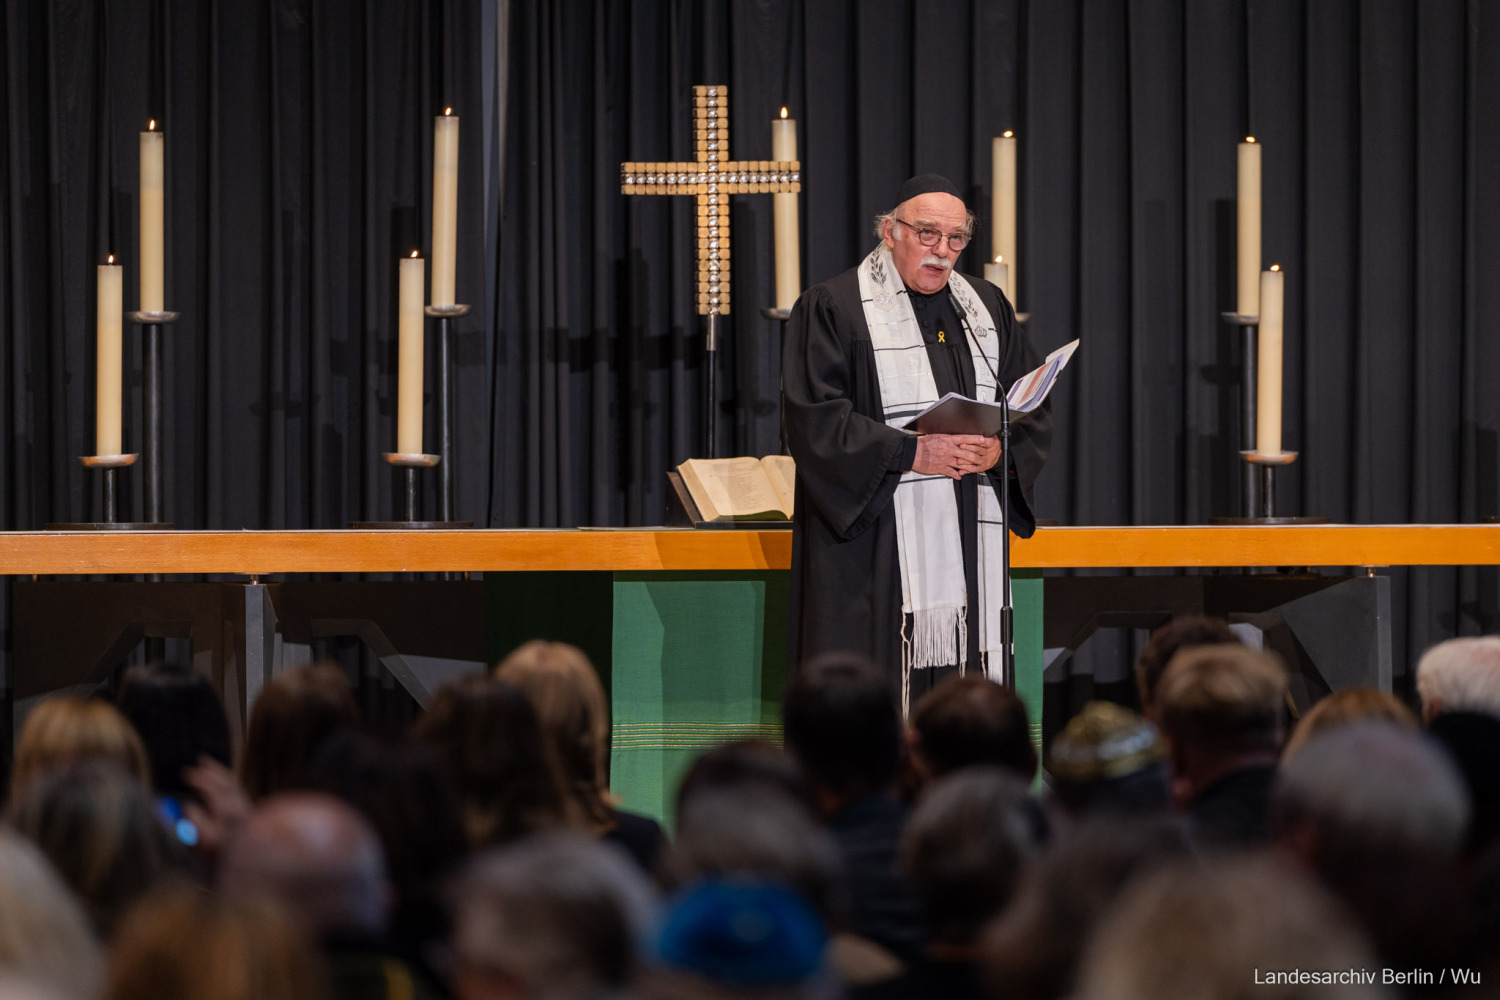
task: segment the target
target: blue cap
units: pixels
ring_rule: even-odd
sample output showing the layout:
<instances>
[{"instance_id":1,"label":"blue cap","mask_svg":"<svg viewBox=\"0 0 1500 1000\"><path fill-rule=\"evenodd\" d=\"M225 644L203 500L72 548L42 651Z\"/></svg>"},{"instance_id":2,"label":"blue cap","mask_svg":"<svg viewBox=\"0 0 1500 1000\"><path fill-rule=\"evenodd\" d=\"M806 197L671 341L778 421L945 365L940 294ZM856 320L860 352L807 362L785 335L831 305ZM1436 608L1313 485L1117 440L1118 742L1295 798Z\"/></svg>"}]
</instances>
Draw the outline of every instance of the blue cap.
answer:
<instances>
[{"instance_id":1,"label":"blue cap","mask_svg":"<svg viewBox=\"0 0 1500 1000\"><path fill-rule=\"evenodd\" d=\"M655 937L655 959L666 967L695 974L714 983L746 987L776 987L804 983L821 970L828 936L822 920L802 897L779 885L757 882L710 880L695 883L670 899Z\"/></svg>"}]
</instances>

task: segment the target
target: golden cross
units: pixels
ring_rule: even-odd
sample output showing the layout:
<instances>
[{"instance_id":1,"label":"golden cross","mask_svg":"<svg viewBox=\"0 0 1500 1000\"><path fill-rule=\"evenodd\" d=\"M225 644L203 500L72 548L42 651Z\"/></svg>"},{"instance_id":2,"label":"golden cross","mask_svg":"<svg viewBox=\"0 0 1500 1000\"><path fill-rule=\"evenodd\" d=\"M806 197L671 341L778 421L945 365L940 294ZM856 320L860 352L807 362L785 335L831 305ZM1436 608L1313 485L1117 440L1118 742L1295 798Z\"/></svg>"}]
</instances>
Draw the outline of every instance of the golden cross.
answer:
<instances>
[{"instance_id":1,"label":"golden cross","mask_svg":"<svg viewBox=\"0 0 1500 1000\"><path fill-rule=\"evenodd\" d=\"M697 199L697 314L704 315L728 314L731 306L729 195L743 193L794 193L800 191L800 161L728 161L728 88L717 85L694 86L694 127L696 160L683 162L626 162L621 165L622 192L627 195L694 195Z\"/></svg>"}]
</instances>

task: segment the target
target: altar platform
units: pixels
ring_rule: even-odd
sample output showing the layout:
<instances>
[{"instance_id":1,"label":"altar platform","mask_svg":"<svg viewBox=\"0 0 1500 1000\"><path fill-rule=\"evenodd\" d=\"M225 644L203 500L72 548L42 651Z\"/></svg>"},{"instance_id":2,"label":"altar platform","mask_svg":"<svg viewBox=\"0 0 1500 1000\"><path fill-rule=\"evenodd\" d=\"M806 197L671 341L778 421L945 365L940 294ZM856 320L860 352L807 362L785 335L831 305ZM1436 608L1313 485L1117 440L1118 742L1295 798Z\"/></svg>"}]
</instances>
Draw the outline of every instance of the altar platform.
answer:
<instances>
[{"instance_id":1,"label":"altar platform","mask_svg":"<svg viewBox=\"0 0 1500 1000\"><path fill-rule=\"evenodd\" d=\"M316 638L357 634L419 703L453 675L482 668L519 642L536 636L573 641L590 653L610 690L614 724L611 783L629 806L667 819L677 777L696 753L725 739L779 735L779 696L785 673L785 608L791 532L672 529L579 530L0 532L0 575L13 576L13 696L17 713L42 694L104 682L144 636L189 637L195 661L223 690L237 737L258 691L277 671L302 661ZM1304 702L1347 682L1391 686L1389 581L1381 566L1500 565L1500 525L1312 526L1050 527L1014 544L1018 687L1040 735L1043 657L1080 644L1096 627L1150 627L1176 611L1228 614L1257 627L1272 647L1306 666L1294 693ZM1044 579L1043 570L1178 568L1187 574ZM482 579L432 579L432 574L482 575ZM160 583L129 580L145 574L166 576Z\"/></svg>"}]
</instances>

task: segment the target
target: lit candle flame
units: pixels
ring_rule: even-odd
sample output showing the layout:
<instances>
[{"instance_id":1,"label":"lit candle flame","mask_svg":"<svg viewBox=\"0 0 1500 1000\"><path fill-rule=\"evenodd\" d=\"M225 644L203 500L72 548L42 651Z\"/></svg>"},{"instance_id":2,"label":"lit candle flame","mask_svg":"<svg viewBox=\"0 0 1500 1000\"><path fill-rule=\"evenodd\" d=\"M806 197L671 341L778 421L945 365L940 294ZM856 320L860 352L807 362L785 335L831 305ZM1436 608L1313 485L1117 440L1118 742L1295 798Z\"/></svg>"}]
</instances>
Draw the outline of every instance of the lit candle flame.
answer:
<instances>
[{"instance_id":1,"label":"lit candle flame","mask_svg":"<svg viewBox=\"0 0 1500 1000\"><path fill-rule=\"evenodd\" d=\"M1254 136L1247 136L1245 140L1246 143L1254 143L1257 141Z\"/></svg>"},{"instance_id":2,"label":"lit candle flame","mask_svg":"<svg viewBox=\"0 0 1500 1000\"><path fill-rule=\"evenodd\" d=\"M1271 271L1275 272L1279 272L1280 269L1279 264L1273 264L1270 269Z\"/></svg>"},{"instance_id":3,"label":"lit candle flame","mask_svg":"<svg viewBox=\"0 0 1500 1000\"><path fill-rule=\"evenodd\" d=\"M444 113L445 116L451 116L453 108L447 106Z\"/></svg>"},{"instance_id":4,"label":"lit candle flame","mask_svg":"<svg viewBox=\"0 0 1500 1000\"><path fill-rule=\"evenodd\" d=\"M1003 134L1003 138L1013 138L1015 133L1011 130L1006 130Z\"/></svg>"},{"instance_id":5,"label":"lit candle flame","mask_svg":"<svg viewBox=\"0 0 1500 1000\"><path fill-rule=\"evenodd\" d=\"M148 131L156 131L156 123L154 119L148 121Z\"/></svg>"},{"instance_id":6,"label":"lit candle flame","mask_svg":"<svg viewBox=\"0 0 1500 1000\"><path fill-rule=\"evenodd\" d=\"M788 119L788 108L784 106L781 108L780 115L781 119Z\"/></svg>"},{"instance_id":7,"label":"lit candle flame","mask_svg":"<svg viewBox=\"0 0 1500 1000\"><path fill-rule=\"evenodd\" d=\"M995 263L1000 264L998 263L1003 263L1003 255L997 255L995 258Z\"/></svg>"},{"instance_id":8,"label":"lit candle flame","mask_svg":"<svg viewBox=\"0 0 1500 1000\"><path fill-rule=\"evenodd\" d=\"M115 260L114 255L110 253L107 257L106 263L109 265L113 265Z\"/></svg>"},{"instance_id":9,"label":"lit candle flame","mask_svg":"<svg viewBox=\"0 0 1500 1000\"><path fill-rule=\"evenodd\" d=\"M419 250L415 249L411 251L410 256L412 259L419 257Z\"/></svg>"}]
</instances>

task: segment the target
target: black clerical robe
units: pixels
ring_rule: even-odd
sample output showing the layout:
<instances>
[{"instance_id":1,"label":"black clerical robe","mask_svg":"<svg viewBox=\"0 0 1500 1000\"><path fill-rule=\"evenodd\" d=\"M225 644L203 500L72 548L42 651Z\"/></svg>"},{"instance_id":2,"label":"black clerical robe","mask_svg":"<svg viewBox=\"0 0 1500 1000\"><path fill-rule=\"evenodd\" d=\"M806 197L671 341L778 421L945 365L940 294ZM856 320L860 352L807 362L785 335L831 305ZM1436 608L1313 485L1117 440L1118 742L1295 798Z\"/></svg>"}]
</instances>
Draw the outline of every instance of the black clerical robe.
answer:
<instances>
[{"instance_id":1,"label":"black clerical robe","mask_svg":"<svg viewBox=\"0 0 1500 1000\"><path fill-rule=\"evenodd\" d=\"M789 319L783 362L784 420L788 446L797 466L793 547L789 599L789 667L793 669L822 652L848 651L864 654L896 678L901 674L902 601L893 495L902 473L911 470L917 438L885 425L875 357L859 291L857 268L803 293ZM998 490L1005 469L1012 476L1007 524L1024 538L1034 533L1033 486L1045 459L1051 428L1047 403L1030 413L1012 418L1010 456L988 474ZM960 311L946 290L934 296L910 295L926 343L939 397L950 390L975 395L973 362L958 319ZM969 283L993 319L1000 340L999 383L1006 387L1042 362L1016 323L1012 307L992 283L958 276ZM968 591L969 668L978 669L978 475L970 475L955 483ZM934 671L913 671L913 699L931 682Z\"/></svg>"}]
</instances>

